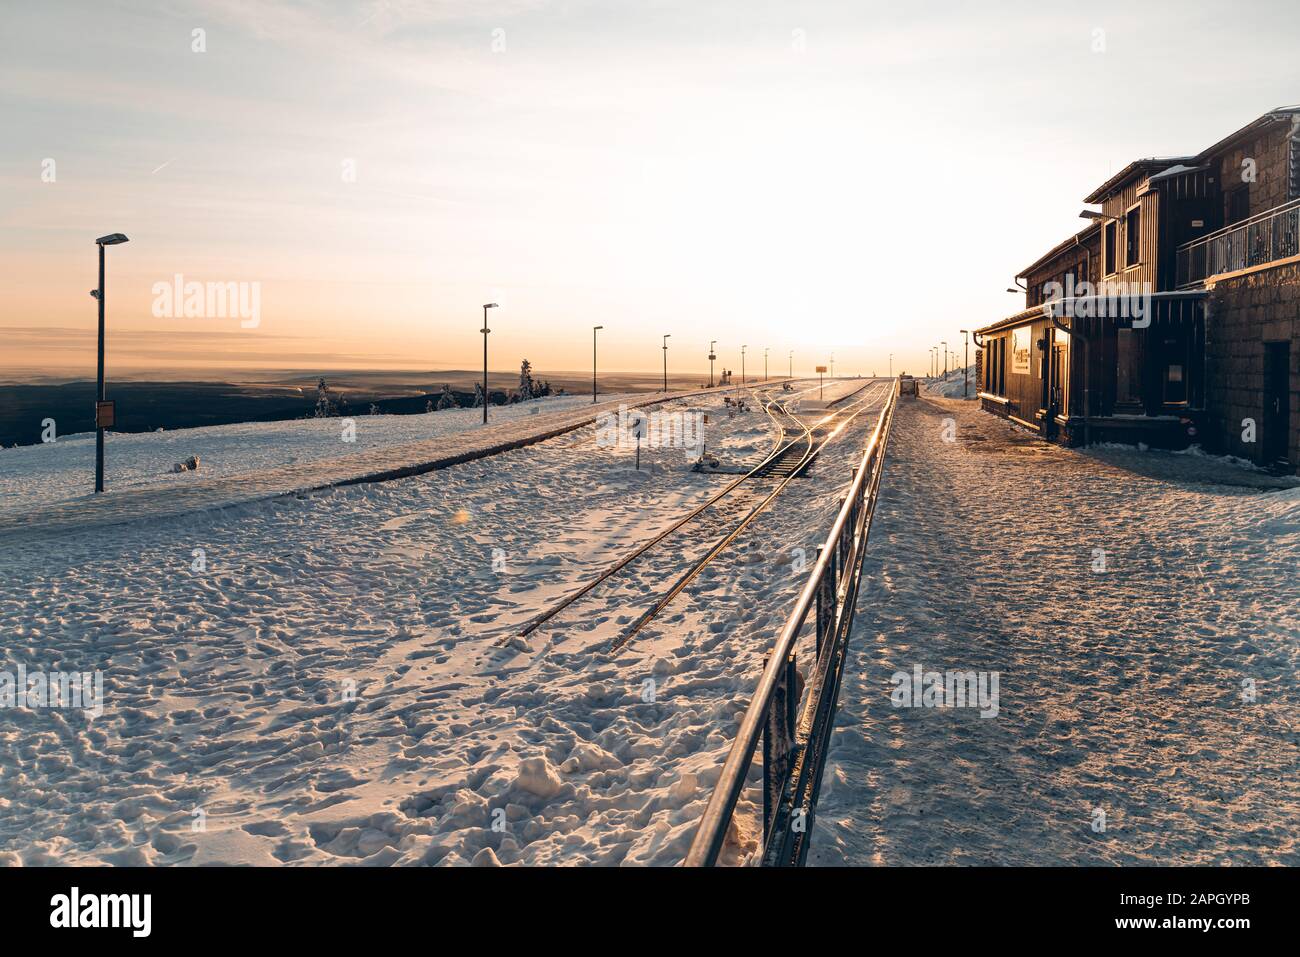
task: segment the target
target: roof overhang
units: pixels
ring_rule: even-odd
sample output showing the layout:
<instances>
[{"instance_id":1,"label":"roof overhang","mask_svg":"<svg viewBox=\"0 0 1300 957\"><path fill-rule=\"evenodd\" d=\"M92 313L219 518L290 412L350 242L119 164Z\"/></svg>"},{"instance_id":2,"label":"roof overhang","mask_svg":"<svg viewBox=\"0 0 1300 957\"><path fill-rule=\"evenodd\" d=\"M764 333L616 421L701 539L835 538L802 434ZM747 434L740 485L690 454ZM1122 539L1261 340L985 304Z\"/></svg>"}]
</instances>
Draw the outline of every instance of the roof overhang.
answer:
<instances>
[{"instance_id":1,"label":"roof overhang","mask_svg":"<svg viewBox=\"0 0 1300 957\"><path fill-rule=\"evenodd\" d=\"M1089 204L1100 203L1127 183L1133 179L1161 171L1180 164L1190 164L1196 161L1197 157L1189 156L1178 156L1165 158L1149 158L1136 160L1130 163L1103 183L1082 201Z\"/></svg>"},{"instance_id":2,"label":"roof overhang","mask_svg":"<svg viewBox=\"0 0 1300 957\"><path fill-rule=\"evenodd\" d=\"M1114 308L1112 304L1118 299L1127 298L1101 294L1085 297L1072 297L1054 300L1018 312L989 325L973 330L976 335L986 335L1044 320L1052 320L1059 317L1069 320L1073 314L1081 312L1090 314L1084 318L1108 318L1105 310ZM1207 290L1176 290L1151 293L1149 297L1136 297L1150 300L1154 313L1166 312L1178 304L1195 302L1207 299Z\"/></svg>"},{"instance_id":3,"label":"roof overhang","mask_svg":"<svg viewBox=\"0 0 1300 957\"><path fill-rule=\"evenodd\" d=\"M1016 273L1016 278L1025 278L1028 274L1044 264L1061 255L1068 250L1081 244L1094 233L1098 233L1101 228L1101 221L1094 220L1074 235L1061 242L1028 266Z\"/></svg>"},{"instance_id":4,"label":"roof overhang","mask_svg":"<svg viewBox=\"0 0 1300 957\"><path fill-rule=\"evenodd\" d=\"M1242 140L1247 139L1278 122L1295 122L1300 116L1300 105L1275 108L1201 152L1194 160L1198 164L1205 164L1211 157L1232 147Z\"/></svg>"}]
</instances>

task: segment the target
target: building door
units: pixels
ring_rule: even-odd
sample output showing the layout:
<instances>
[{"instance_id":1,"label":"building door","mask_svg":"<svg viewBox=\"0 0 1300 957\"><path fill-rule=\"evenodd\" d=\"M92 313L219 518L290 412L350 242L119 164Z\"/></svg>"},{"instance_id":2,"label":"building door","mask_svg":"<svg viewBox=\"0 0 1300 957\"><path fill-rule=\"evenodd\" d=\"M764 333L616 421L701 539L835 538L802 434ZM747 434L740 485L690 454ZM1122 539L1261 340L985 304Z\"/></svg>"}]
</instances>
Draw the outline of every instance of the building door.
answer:
<instances>
[{"instance_id":1,"label":"building door","mask_svg":"<svg viewBox=\"0 0 1300 957\"><path fill-rule=\"evenodd\" d=\"M1140 332L1126 327L1117 329L1116 346L1116 390L1114 411L1120 413L1141 413L1145 411L1144 406L1142 372L1144 361L1143 340Z\"/></svg>"},{"instance_id":2,"label":"building door","mask_svg":"<svg viewBox=\"0 0 1300 957\"><path fill-rule=\"evenodd\" d=\"M1057 414L1067 418L1070 413L1069 404L1069 338L1067 334L1056 329L1052 349L1052 370L1051 379L1052 383L1051 406Z\"/></svg>"},{"instance_id":3,"label":"building door","mask_svg":"<svg viewBox=\"0 0 1300 957\"><path fill-rule=\"evenodd\" d=\"M1290 431L1289 386L1290 342L1265 342L1263 446L1263 464L1268 465L1287 462Z\"/></svg>"}]
</instances>

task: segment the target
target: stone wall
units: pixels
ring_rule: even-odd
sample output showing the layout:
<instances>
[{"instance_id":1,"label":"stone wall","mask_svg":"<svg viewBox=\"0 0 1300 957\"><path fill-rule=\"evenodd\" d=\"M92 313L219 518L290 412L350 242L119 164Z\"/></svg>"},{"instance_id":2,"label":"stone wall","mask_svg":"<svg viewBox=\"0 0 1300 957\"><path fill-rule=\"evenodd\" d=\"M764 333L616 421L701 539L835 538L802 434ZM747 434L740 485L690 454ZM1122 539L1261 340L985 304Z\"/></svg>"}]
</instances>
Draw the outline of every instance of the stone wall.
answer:
<instances>
[{"instance_id":1,"label":"stone wall","mask_svg":"<svg viewBox=\"0 0 1300 957\"><path fill-rule=\"evenodd\" d=\"M1289 186L1290 157L1289 146L1291 127L1286 123L1276 123L1255 139L1233 149L1222 156L1219 165L1220 184L1223 195L1225 224L1229 224L1228 211L1229 194L1234 190L1248 184L1243 180L1244 162L1247 158L1255 160L1255 181L1249 183L1249 215L1253 216L1290 201Z\"/></svg>"},{"instance_id":2,"label":"stone wall","mask_svg":"<svg viewBox=\"0 0 1300 957\"><path fill-rule=\"evenodd\" d=\"M1289 376L1290 421L1289 460L1293 470L1300 466L1300 261L1280 264L1214 283L1210 288L1206 338L1206 446L1215 451L1225 452L1259 462L1263 455L1264 346L1266 342L1290 341ZM1254 443L1243 441L1245 419L1253 419L1258 429Z\"/></svg>"}]
</instances>

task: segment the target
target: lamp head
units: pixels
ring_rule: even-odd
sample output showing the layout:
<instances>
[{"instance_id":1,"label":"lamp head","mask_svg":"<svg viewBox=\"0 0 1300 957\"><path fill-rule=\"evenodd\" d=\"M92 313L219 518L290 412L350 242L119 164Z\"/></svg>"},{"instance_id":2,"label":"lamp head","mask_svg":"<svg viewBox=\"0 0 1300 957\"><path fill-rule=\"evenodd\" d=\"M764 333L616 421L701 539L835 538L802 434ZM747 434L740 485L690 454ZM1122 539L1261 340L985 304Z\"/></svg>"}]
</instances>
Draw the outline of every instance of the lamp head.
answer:
<instances>
[{"instance_id":1,"label":"lamp head","mask_svg":"<svg viewBox=\"0 0 1300 957\"><path fill-rule=\"evenodd\" d=\"M129 241L126 235L119 233L113 233L99 238L95 240L96 244L103 246L121 244Z\"/></svg>"}]
</instances>

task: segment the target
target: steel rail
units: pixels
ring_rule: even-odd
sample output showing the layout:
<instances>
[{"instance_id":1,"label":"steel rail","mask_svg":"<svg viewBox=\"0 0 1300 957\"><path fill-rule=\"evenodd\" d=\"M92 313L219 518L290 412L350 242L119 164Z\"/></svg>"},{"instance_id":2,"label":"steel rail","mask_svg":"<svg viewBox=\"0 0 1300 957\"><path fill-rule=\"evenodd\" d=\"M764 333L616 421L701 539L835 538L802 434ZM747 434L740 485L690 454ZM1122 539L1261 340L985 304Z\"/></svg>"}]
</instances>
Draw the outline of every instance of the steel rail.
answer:
<instances>
[{"instance_id":1,"label":"steel rail","mask_svg":"<svg viewBox=\"0 0 1300 957\"><path fill-rule=\"evenodd\" d=\"M529 622L518 634L525 637L575 602L588 594L597 587L720 501L741 485L760 474L769 464L775 461L798 442L807 440L811 444L811 428L804 427L806 433L786 443L783 436L778 440L777 447L757 465L747 473L740 476L706 501L660 533L636 548L596 577ZM779 405L775 399L765 405L765 410L771 415L770 408ZM804 425L795 418L796 424Z\"/></svg>"},{"instance_id":2,"label":"steel rail","mask_svg":"<svg viewBox=\"0 0 1300 957\"><path fill-rule=\"evenodd\" d=\"M826 692L838 693L840 670L827 670L834 656L842 656L855 607L861 565L884 464L884 455L898 394L896 384L868 441L848 493L821 550L816 563L770 653L684 861L687 866L714 866L726 842L729 824L746 781L760 737L764 737L764 844L761 856L766 863L780 802L769 810L770 783L778 786L782 799L815 774L814 786L819 787L821 764L835 701L830 699L829 715L825 704ZM816 702L823 717L822 726L808 729L804 720L785 733L795 740L773 741L772 729L796 725L794 652L806 620L816 605L817 665L809 701ZM820 738L818 766L811 768L801 759L813 734ZM786 766L778 781L768 781L776 763ZM810 734L801 747L796 735ZM791 749L797 749L793 761L789 760Z\"/></svg>"},{"instance_id":3,"label":"steel rail","mask_svg":"<svg viewBox=\"0 0 1300 957\"><path fill-rule=\"evenodd\" d=\"M787 443L779 441L776 449L749 472L741 476L665 530L640 546L580 588L529 622L518 634L525 637L609 579L720 501L747 481L762 476L766 470L798 443L805 441L809 444L804 456L815 455L816 449L812 430L833 417L833 412L808 426L786 410L781 398L765 402L764 409L771 416L772 407L778 408L802 429L804 434ZM857 389L826 404L835 405L877 384L874 380L870 380ZM611 651L621 647L631 635L625 635L611 643ZM633 634L650 619L644 617L633 630ZM507 639L503 638L497 644L504 644ZM807 467L801 460L800 468Z\"/></svg>"},{"instance_id":4,"label":"steel rail","mask_svg":"<svg viewBox=\"0 0 1300 957\"><path fill-rule=\"evenodd\" d=\"M784 490L789 483L802 474L831 439L867 409L859 408L838 425L819 445L810 445L798 463L785 478L746 514L736 526L714 544L704 556L696 561L652 607L640 616L626 632L612 644L612 650L616 650L637 634L641 629L651 621L757 518ZM861 400L859 405L863 406L875 400L876 396L872 394ZM829 420L829 416L813 424L813 428Z\"/></svg>"}]
</instances>

